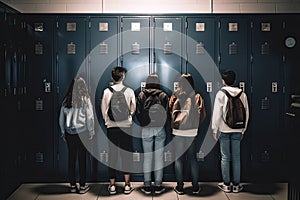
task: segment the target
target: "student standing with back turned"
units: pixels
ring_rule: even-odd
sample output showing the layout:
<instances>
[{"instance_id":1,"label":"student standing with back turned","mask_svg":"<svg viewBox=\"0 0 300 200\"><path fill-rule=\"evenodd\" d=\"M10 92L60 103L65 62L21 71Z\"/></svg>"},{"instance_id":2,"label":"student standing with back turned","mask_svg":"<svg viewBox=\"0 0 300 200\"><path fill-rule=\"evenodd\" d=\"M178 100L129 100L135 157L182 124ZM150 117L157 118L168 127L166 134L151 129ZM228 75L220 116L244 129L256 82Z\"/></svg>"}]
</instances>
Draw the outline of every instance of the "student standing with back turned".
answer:
<instances>
[{"instance_id":1,"label":"student standing with back turned","mask_svg":"<svg viewBox=\"0 0 300 200\"><path fill-rule=\"evenodd\" d=\"M199 174L199 166L197 161L196 154L199 148L196 141L196 137L198 134L198 130L200 123L204 120L206 116L206 112L203 99L200 94L195 91L194 82L192 75L187 73L181 75L179 79L179 89L174 92L170 98L169 103L169 107L171 118L171 124L174 144L175 158L176 156L175 165L175 173L177 181L177 186L173 189L177 194L182 195L184 194L184 179L183 175L184 169L184 165L188 163L190 166L191 177L192 181L193 193L195 195L199 193L201 189L198 184ZM185 154L189 158L185 162Z\"/></svg>"},{"instance_id":2,"label":"student standing with back turned","mask_svg":"<svg viewBox=\"0 0 300 200\"><path fill-rule=\"evenodd\" d=\"M110 183L108 189L110 194L117 194L115 183L117 162L121 158L121 162L125 181L124 194L130 194L133 189L130 183L130 173L127 171L130 169L130 165L132 161L132 136L131 132L132 118L136 108L136 103L134 91L131 88L124 86L123 81L125 78L125 69L117 66L112 69L112 75L113 85L105 89L103 95L101 105L101 109L104 121L107 128L107 136L109 140L109 171ZM120 151L120 158L118 155L118 151Z\"/></svg>"},{"instance_id":3,"label":"student standing with back turned","mask_svg":"<svg viewBox=\"0 0 300 200\"><path fill-rule=\"evenodd\" d=\"M219 140L220 145L221 157L221 168L223 183L219 183L218 187L225 192L239 192L244 188L240 184L240 143L243 135L246 130L249 117L249 111L247 97L245 93L239 88L233 86L235 82L236 77L235 72L231 70L227 70L222 73L222 82L224 86L218 91L216 95L212 117L212 128L213 136L216 141ZM240 95L240 98L244 106L246 112L245 117L246 120L244 124L244 128L232 128L228 126L225 122L226 114L227 110L227 103L229 99L226 94L226 91L232 96ZM231 183L230 166L232 166L232 187Z\"/></svg>"},{"instance_id":4,"label":"student standing with back turned","mask_svg":"<svg viewBox=\"0 0 300 200\"><path fill-rule=\"evenodd\" d=\"M80 180L79 183L80 187L78 192L82 194L86 193L90 188L86 183L86 149L82 141L82 140L87 139L92 139L95 133L94 130L94 118L93 109L88 90L85 80L81 77L73 79L65 96L62 103L60 111L59 120L59 124L62 135L61 136L67 144L68 148L68 167L70 186L70 191L73 193L77 191L75 170L76 168L76 161L78 156L79 168L79 176Z\"/></svg>"},{"instance_id":5,"label":"student standing with back turned","mask_svg":"<svg viewBox=\"0 0 300 200\"><path fill-rule=\"evenodd\" d=\"M163 158L164 148L166 136L165 125L167 118L168 97L166 93L161 90L160 84L160 80L156 74L150 74L147 78L146 82L146 86L144 90L139 93L137 103L137 112L136 114L142 128L142 141L144 153L144 161L143 165L144 177L144 186L140 189L146 194L150 194L152 189L151 188L151 172L154 171L154 190L155 194L159 194L166 190L162 185L164 162Z\"/></svg>"}]
</instances>

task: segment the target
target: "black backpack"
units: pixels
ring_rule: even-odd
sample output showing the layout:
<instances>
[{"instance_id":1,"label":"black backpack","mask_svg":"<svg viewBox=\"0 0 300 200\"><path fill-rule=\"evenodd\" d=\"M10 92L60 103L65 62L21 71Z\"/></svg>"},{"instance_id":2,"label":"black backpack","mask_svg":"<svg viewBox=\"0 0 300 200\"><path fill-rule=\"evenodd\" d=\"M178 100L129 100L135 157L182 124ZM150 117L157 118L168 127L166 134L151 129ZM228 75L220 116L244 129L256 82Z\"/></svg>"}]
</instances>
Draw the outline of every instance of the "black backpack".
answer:
<instances>
[{"instance_id":1,"label":"black backpack","mask_svg":"<svg viewBox=\"0 0 300 200\"><path fill-rule=\"evenodd\" d=\"M145 113L144 117L147 118L139 121L141 121L141 125L144 126L148 125L153 127L154 126L163 126L166 120L166 112L165 108L162 103L161 98L162 92L160 92L154 95L148 94L147 96L144 92L144 94L146 97L146 98L143 104L143 110Z\"/></svg>"},{"instance_id":2,"label":"black backpack","mask_svg":"<svg viewBox=\"0 0 300 200\"><path fill-rule=\"evenodd\" d=\"M109 89L113 94L112 96L109 104L108 115L111 121L120 121L127 120L130 112L128 107L124 93L127 88L125 85L121 91L116 91L111 87L109 87Z\"/></svg>"},{"instance_id":3,"label":"black backpack","mask_svg":"<svg viewBox=\"0 0 300 200\"><path fill-rule=\"evenodd\" d=\"M185 130L190 129L194 129L198 128L200 119L200 113L198 113L198 105L196 105L195 96L195 92L190 93L187 97L183 99L177 97L172 107L171 120L171 127L174 129Z\"/></svg>"},{"instance_id":4,"label":"black backpack","mask_svg":"<svg viewBox=\"0 0 300 200\"><path fill-rule=\"evenodd\" d=\"M226 109L227 110L225 119L224 120L225 122L230 128L235 129L245 128L246 120L246 111L244 106L240 98L240 97L243 92L242 90L238 95L234 97L229 94L229 92L224 89L220 90L225 93L228 98L228 101Z\"/></svg>"}]
</instances>

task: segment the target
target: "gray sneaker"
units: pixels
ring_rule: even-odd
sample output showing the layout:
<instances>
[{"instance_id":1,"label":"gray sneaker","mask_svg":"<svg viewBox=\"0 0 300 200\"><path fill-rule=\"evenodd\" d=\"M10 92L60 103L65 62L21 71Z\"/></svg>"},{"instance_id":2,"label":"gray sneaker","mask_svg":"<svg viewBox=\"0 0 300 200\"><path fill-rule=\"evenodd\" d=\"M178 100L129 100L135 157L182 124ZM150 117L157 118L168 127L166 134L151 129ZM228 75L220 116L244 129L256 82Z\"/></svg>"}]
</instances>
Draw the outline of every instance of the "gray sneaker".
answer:
<instances>
[{"instance_id":1,"label":"gray sneaker","mask_svg":"<svg viewBox=\"0 0 300 200\"><path fill-rule=\"evenodd\" d=\"M237 193L243 190L243 186L241 185L236 185L238 186L233 186L232 192Z\"/></svg>"},{"instance_id":2,"label":"gray sneaker","mask_svg":"<svg viewBox=\"0 0 300 200\"><path fill-rule=\"evenodd\" d=\"M231 186L228 186L223 183L219 183L218 186L218 188L227 193L231 192Z\"/></svg>"},{"instance_id":3,"label":"gray sneaker","mask_svg":"<svg viewBox=\"0 0 300 200\"><path fill-rule=\"evenodd\" d=\"M109 185L108 188L109 193L112 195L117 193L116 190L116 186L114 185Z\"/></svg>"},{"instance_id":4,"label":"gray sneaker","mask_svg":"<svg viewBox=\"0 0 300 200\"><path fill-rule=\"evenodd\" d=\"M124 188L124 194L129 194L134 190L132 186L130 184L126 184Z\"/></svg>"}]
</instances>

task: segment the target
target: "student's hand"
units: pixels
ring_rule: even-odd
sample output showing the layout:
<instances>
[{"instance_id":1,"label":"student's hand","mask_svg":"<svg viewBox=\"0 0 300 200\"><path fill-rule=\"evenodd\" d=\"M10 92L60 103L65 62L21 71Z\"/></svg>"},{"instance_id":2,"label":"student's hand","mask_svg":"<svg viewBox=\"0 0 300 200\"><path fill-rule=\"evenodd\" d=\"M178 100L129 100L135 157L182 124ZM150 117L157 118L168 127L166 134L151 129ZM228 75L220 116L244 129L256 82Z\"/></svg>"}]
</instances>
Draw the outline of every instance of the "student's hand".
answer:
<instances>
[{"instance_id":1,"label":"student's hand","mask_svg":"<svg viewBox=\"0 0 300 200\"><path fill-rule=\"evenodd\" d=\"M218 141L218 133L213 133L213 137L215 141Z\"/></svg>"}]
</instances>

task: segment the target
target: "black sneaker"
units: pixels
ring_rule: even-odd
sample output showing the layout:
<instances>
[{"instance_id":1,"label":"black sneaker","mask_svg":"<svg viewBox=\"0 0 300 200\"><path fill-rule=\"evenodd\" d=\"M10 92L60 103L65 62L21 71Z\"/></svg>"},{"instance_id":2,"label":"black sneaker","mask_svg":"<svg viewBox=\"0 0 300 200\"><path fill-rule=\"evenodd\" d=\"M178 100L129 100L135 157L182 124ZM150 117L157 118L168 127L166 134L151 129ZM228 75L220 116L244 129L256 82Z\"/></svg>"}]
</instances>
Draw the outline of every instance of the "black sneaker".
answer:
<instances>
[{"instance_id":1,"label":"black sneaker","mask_svg":"<svg viewBox=\"0 0 300 200\"><path fill-rule=\"evenodd\" d=\"M193 188L193 194L195 194L195 195L200 193L201 189L201 187L196 187L198 188Z\"/></svg>"},{"instance_id":2,"label":"black sneaker","mask_svg":"<svg viewBox=\"0 0 300 200\"><path fill-rule=\"evenodd\" d=\"M141 191L146 194L151 194L151 187L149 186L145 186L141 188Z\"/></svg>"},{"instance_id":3,"label":"black sneaker","mask_svg":"<svg viewBox=\"0 0 300 200\"><path fill-rule=\"evenodd\" d=\"M90 187L87 185L83 186L80 186L79 190L79 194L84 194L90 190Z\"/></svg>"},{"instance_id":4,"label":"black sneaker","mask_svg":"<svg viewBox=\"0 0 300 200\"><path fill-rule=\"evenodd\" d=\"M236 185L238 186L233 186L232 192L237 193L241 191L242 191L243 187L242 185Z\"/></svg>"},{"instance_id":5,"label":"black sneaker","mask_svg":"<svg viewBox=\"0 0 300 200\"><path fill-rule=\"evenodd\" d=\"M130 194L134 189L130 184L126 184L124 188L124 194Z\"/></svg>"},{"instance_id":6,"label":"black sneaker","mask_svg":"<svg viewBox=\"0 0 300 200\"><path fill-rule=\"evenodd\" d=\"M160 194L165 191L165 187L164 187L160 185L161 186L155 186L154 191L155 189L155 194Z\"/></svg>"},{"instance_id":7,"label":"black sneaker","mask_svg":"<svg viewBox=\"0 0 300 200\"><path fill-rule=\"evenodd\" d=\"M72 193L76 193L77 189L76 185L71 185L70 188L70 192Z\"/></svg>"},{"instance_id":8,"label":"black sneaker","mask_svg":"<svg viewBox=\"0 0 300 200\"><path fill-rule=\"evenodd\" d=\"M114 185L109 185L108 187L108 191L110 194L111 195L116 194L117 193L116 188L116 186Z\"/></svg>"},{"instance_id":9,"label":"black sneaker","mask_svg":"<svg viewBox=\"0 0 300 200\"><path fill-rule=\"evenodd\" d=\"M178 187L177 185L175 188L174 186L174 191L179 195L183 195L184 194L183 189L183 188Z\"/></svg>"}]
</instances>

